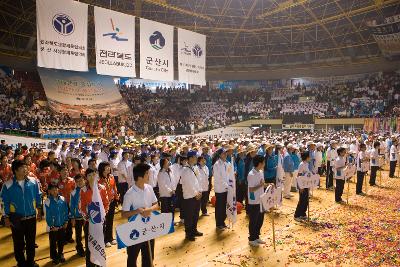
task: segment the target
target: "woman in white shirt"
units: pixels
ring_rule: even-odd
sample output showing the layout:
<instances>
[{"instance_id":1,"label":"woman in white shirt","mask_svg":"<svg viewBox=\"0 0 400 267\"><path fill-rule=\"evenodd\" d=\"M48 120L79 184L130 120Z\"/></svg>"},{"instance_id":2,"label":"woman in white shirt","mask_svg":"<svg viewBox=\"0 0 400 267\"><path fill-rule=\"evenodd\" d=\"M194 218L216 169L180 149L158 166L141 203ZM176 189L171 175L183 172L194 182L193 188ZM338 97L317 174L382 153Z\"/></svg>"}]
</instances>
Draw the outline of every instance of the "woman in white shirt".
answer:
<instances>
[{"instance_id":1,"label":"woman in white shirt","mask_svg":"<svg viewBox=\"0 0 400 267\"><path fill-rule=\"evenodd\" d=\"M207 205L209 197L209 190L208 192L209 184L209 170L207 166L206 167L206 162L205 157L202 156L198 157L198 169L199 173L197 178L198 178L200 186L202 191L201 206L202 216L209 216L207 212Z\"/></svg>"},{"instance_id":2,"label":"woman in white shirt","mask_svg":"<svg viewBox=\"0 0 400 267\"><path fill-rule=\"evenodd\" d=\"M169 160L166 158L164 158L160 160L160 166L163 166L162 167L158 174L158 183L160 198L159 197L161 204L161 212L164 213L174 213L173 198L173 197L175 193L170 167L169 169L170 164Z\"/></svg>"}]
</instances>

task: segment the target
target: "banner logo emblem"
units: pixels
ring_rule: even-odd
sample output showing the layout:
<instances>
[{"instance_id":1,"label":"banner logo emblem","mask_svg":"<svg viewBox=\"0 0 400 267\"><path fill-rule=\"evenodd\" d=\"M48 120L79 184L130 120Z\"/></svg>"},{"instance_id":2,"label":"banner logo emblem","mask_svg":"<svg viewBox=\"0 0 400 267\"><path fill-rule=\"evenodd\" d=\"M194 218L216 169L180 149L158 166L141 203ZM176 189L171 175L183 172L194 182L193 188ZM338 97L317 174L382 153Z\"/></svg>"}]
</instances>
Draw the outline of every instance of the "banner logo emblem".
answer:
<instances>
[{"instance_id":1,"label":"banner logo emblem","mask_svg":"<svg viewBox=\"0 0 400 267\"><path fill-rule=\"evenodd\" d=\"M60 34L66 36L67 36L73 33L74 31L74 23L72 19L72 18L65 14L61 13L59 14L58 14L53 17L53 22L52 22L54 30Z\"/></svg>"},{"instance_id":2,"label":"banner logo emblem","mask_svg":"<svg viewBox=\"0 0 400 267\"><path fill-rule=\"evenodd\" d=\"M136 229L133 229L130 235L130 239L132 240L136 240L138 239L140 234L139 233Z\"/></svg>"},{"instance_id":3,"label":"banner logo emblem","mask_svg":"<svg viewBox=\"0 0 400 267\"><path fill-rule=\"evenodd\" d=\"M165 45L165 39L162 34L158 31L156 31L149 37L149 41L151 45L154 49L158 50L162 49Z\"/></svg>"},{"instance_id":4,"label":"banner logo emblem","mask_svg":"<svg viewBox=\"0 0 400 267\"><path fill-rule=\"evenodd\" d=\"M202 56L203 52L202 48L197 44L196 43L192 50L193 53L195 57L200 58Z\"/></svg>"},{"instance_id":5,"label":"banner logo emblem","mask_svg":"<svg viewBox=\"0 0 400 267\"><path fill-rule=\"evenodd\" d=\"M116 28L113 21L110 17L111 26L112 28L112 32L106 33L102 35L105 36L109 36L112 38L110 39L115 39L117 41L128 41L128 39L127 38L119 37L120 35L124 35L123 34L117 26Z\"/></svg>"},{"instance_id":6,"label":"banner logo emblem","mask_svg":"<svg viewBox=\"0 0 400 267\"><path fill-rule=\"evenodd\" d=\"M88 211L91 223L94 224L102 223L101 222L101 216L99 202L91 202L88 206Z\"/></svg>"}]
</instances>

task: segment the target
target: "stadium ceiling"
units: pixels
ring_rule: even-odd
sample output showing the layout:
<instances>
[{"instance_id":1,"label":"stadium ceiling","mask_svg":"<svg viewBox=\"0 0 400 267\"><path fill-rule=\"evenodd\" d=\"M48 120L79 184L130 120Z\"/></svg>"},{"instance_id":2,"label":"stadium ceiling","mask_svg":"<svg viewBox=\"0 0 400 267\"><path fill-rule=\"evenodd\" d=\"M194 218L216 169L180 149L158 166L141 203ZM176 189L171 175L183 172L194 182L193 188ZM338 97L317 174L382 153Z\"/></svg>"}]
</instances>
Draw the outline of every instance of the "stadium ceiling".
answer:
<instances>
[{"instance_id":1,"label":"stadium ceiling","mask_svg":"<svg viewBox=\"0 0 400 267\"><path fill-rule=\"evenodd\" d=\"M344 62L361 60L370 62L383 57L367 26L368 21L382 22L386 17L400 14L400 0L394 0L83 0L82 2L103 7L187 29L207 35L207 66L209 70L220 68L228 70L243 68L248 69L266 69L270 66L305 64L323 64L329 62ZM36 57L36 6L34 0L0 0L0 54L27 59L34 61ZM94 38L93 11L89 8L89 44L90 64L94 66Z\"/></svg>"}]
</instances>

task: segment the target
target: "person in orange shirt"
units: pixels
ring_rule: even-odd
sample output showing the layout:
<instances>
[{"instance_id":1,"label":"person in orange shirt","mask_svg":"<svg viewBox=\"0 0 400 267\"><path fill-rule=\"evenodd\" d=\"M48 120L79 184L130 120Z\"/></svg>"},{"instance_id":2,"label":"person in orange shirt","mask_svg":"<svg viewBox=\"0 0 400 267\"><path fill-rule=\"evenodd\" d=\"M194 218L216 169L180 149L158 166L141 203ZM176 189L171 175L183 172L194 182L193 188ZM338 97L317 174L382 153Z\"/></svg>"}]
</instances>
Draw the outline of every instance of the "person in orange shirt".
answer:
<instances>
[{"instance_id":1,"label":"person in orange shirt","mask_svg":"<svg viewBox=\"0 0 400 267\"><path fill-rule=\"evenodd\" d=\"M69 172L68 167L64 164L62 165L61 165L59 170L60 174L60 180L58 184L59 192L60 195L64 197L66 202L69 208L70 198L71 192L75 189L76 185L75 186L75 181L73 178L69 177ZM66 242L73 243L74 241L72 237L72 224L70 219L69 218L67 227L65 231L65 239L64 239Z\"/></svg>"},{"instance_id":2,"label":"person in orange shirt","mask_svg":"<svg viewBox=\"0 0 400 267\"><path fill-rule=\"evenodd\" d=\"M36 164L33 163L31 159L32 159L30 154L28 154L24 157L24 161L28 169L28 176L36 178L38 181L37 174L37 169Z\"/></svg>"},{"instance_id":3,"label":"person in orange shirt","mask_svg":"<svg viewBox=\"0 0 400 267\"><path fill-rule=\"evenodd\" d=\"M51 183L57 185L59 183L60 179L60 165L58 163L50 161L50 167L51 171L48 177L49 180L46 182Z\"/></svg>"},{"instance_id":4,"label":"person in orange shirt","mask_svg":"<svg viewBox=\"0 0 400 267\"><path fill-rule=\"evenodd\" d=\"M110 205L105 219L104 236L105 242L106 247L111 247L111 245L116 245L117 243L113 238L113 223L115 211L115 208L118 202L119 196L117 192L116 182L111 172L111 167L110 163L106 162L101 162L98 167L99 175L99 183L105 186L107 193Z\"/></svg>"},{"instance_id":5,"label":"person in orange shirt","mask_svg":"<svg viewBox=\"0 0 400 267\"><path fill-rule=\"evenodd\" d=\"M11 164L8 163L8 157L7 155L3 155L1 156L0 169L0 184L4 184L7 181L11 179L12 179L13 175L11 167Z\"/></svg>"},{"instance_id":6,"label":"person in orange shirt","mask_svg":"<svg viewBox=\"0 0 400 267\"><path fill-rule=\"evenodd\" d=\"M90 262L90 252L88 248L89 221L88 206L92 201L92 196L93 192L91 188L94 184L95 179L98 179L97 171L89 168L86 172L86 176L88 181L86 186L80 190L80 198L79 209L85 221L84 230L85 239L86 255L86 266L89 267L96 266ZM98 187L103 204L106 213L108 212L109 204L108 196L106 189L103 185L99 184L98 183Z\"/></svg>"},{"instance_id":7,"label":"person in orange shirt","mask_svg":"<svg viewBox=\"0 0 400 267\"><path fill-rule=\"evenodd\" d=\"M49 176L51 172L50 166L50 162L47 160L43 160L41 161L40 161L38 170L37 171L37 176L40 181L42 192L47 192L48 181L50 181Z\"/></svg>"},{"instance_id":8,"label":"person in orange shirt","mask_svg":"<svg viewBox=\"0 0 400 267\"><path fill-rule=\"evenodd\" d=\"M35 154L33 158L32 156L32 162L36 164L36 166L39 166L42 160L43 160L47 157L43 154L43 150L41 149L37 149Z\"/></svg>"}]
</instances>

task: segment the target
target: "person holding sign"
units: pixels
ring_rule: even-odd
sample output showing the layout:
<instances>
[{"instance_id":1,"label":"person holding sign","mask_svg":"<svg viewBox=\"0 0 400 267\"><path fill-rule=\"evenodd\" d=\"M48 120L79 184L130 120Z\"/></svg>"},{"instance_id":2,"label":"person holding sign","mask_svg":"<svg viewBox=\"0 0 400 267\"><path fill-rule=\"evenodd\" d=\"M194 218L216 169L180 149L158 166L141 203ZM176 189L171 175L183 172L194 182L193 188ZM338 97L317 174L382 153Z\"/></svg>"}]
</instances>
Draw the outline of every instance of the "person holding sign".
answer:
<instances>
[{"instance_id":1,"label":"person holding sign","mask_svg":"<svg viewBox=\"0 0 400 267\"><path fill-rule=\"evenodd\" d=\"M309 199L309 188L299 188L299 199L295 212L294 217L295 221L301 222L307 219L306 213L307 211ZM301 153L301 159L302 161L299 166L298 172L298 176L305 176L309 173L310 173L309 167L309 163L311 159L309 152L310 151L305 151Z\"/></svg>"},{"instance_id":2,"label":"person holding sign","mask_svg":"<svg viewBox=\"0 0 400 267\"><path fill-rule=\"evenodd\" d=\"M361 145L360 143L358 155L356 159L357 175L356 190L356 194L358 195L365 196L365 193L362 192L362 188L363 186L365 174L368 169L365 167L368 167L368 163L369 159L367 156L366 151L366 145L362 143Z\"/></svg>"},{"instance_id":3,"label":"person holding sign","mask_svg":"<svg viewBox=\"0 0 400 267\"><path fill-rule=\"evenodd\" d=\"M334 170L335 168L334 177L336 181L335 196L335 201L340 204L344 204L345 203L342 199L343 189L344 191L345 178L345 174L344 170L346 167L346 148L342 147L341 147L337 149L338 156L335 161Z\"/></svg>"},{"instance_id":4,"label":"person holding sign","mask_svg":"<svg viewBox=\"0 0 400 267\"><path fill-rule=\"evenodd\" d=\"M133 168L134 185L125 193L122 209L122 217L128 219L135 215L139 214L143 217L150 217L151 213L159 209L156 196L151 185L149 185L149 173L150 167L148 164L140 163ZM152 262L154 258L154 248L155 242L154 239L144 242L131 246L127 247L127 252L128 256L127 261L127 266L137 266L137 259L140 251L142 258L142 266L152 266Z\"/></svg>"},{"instance_id":5,"label":"person holding sign","mask_svg":"<svg viewBox=\"0 0 400 267\"><path fill-rule=\"evenodd\" d=\"M248 184L248 204L249 226L249 245L255 247L266 243L260 237L260 230L263 224L264 217L264 213L261 212L260 201L260 197L264 192L264 186L266 185L264 180L264 176L265 158L260 155L256 155L253 159L253 164L254 168L250 171L247 178Z\"/></svg>"},{"instance_id":6,"label":"person holding sign","mask_svg":"<svg viewBox=\"0 0 400 267\"><path fill-rule=\"evenodd\" d=\"M372 186L374 186L376 181L377 172L379 169L379 151L380 143L379 141L375 141L373 145L373 149L370 152L370 158L371 172L369 184ZM391 158L392 161L392 155L390 158ZM396 162L393 163L396 164ZM393 173L394 175L394 170Z\"/></svg>"}]
</instances>

